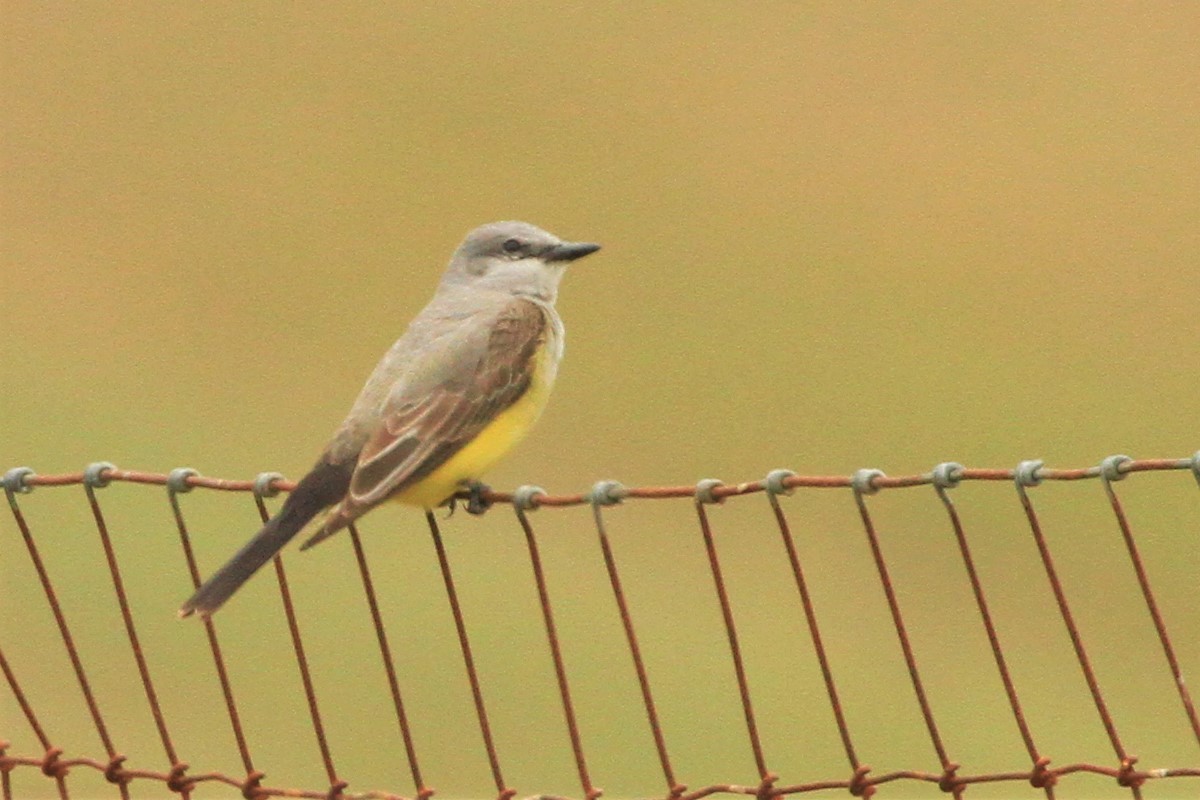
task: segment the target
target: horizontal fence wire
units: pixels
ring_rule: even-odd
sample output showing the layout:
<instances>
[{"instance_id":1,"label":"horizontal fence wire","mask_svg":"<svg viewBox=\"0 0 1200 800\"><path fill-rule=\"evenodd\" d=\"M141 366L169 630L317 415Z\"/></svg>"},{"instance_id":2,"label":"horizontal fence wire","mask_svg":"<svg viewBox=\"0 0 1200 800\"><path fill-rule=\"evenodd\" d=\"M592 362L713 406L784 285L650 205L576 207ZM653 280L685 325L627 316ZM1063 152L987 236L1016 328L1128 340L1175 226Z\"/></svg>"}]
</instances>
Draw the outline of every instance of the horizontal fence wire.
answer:
<instances>
[{"instance_id":1,"label":"horizontal fence wire","mask_svg":"<svg viewBox=\"0 0 1200 800\"><path fill-rule=\"evenodd\" d=\"M494 504L510 504L527 546L552 665L582 799L595 800L602 792L593 782L531 513L536 509L589 504L638 689L668 800L695 800L713 794L751 795L759 799L837 789L866 799L890 782L924 782L957 799L973 784L1010 782L1053 800L1058 782L1068 776L1085 773L1108 777L1135 799L1147 782L1173 778L1200 778L1200 766L1144 770L1123 744L1045 538L1031 490L1045 481L1098 480L1103 486L1191 735L1200 746L1200 720L1135 536L1114 484L1135 472L1190 471L1200 485L1200 455L1187 458L1138 460L1112 455L1097 466L1057 470L1029 460L1012 469L977 469L946 462L923 474L894 477L867 468L848 476L808 476L777 469L761 480L732 484L707 479L695 485L632 488L604 480L585 493L552 496L534 485L485 495ZM69 798L68 774L79 769L98 771L120 797L128 799L133 782L160 785L186 799L202 784L225 784L244 797L427 799L435 793L425 780L368 563L356 528L349 533L412 782L411 794L351 791L335 766L281 557L273 565L326 785L312 790L270 786L253 760L226 660L213 620L202 621L242 768L241 773L193 770L176 749L143 648L97 491L115 481L164 486L193 588L202 583L179 495L196 488L252 494L262 520L269 516L263 500L295 486L276 472L245 481L208 478L184 467L165 474L124 470L100 461L79 473L40 475L25 467L9 470L2 479L11 514L39 582L104 754L93 757L68 754L56 741L28 697L0 642L0 671L42 753L14 754L0 729L0 797L13 799L12 773L21 768L40 772L61 798ZM674 764L605 519L604 508L633 499L688 500L703 542L735 676L749 750L757 775L752 782L712 784L689 790ZM1006 772L963 774L940 732L867 500L882 490L931 486L953 536L1027 762ZM783 498L798 489L839 489L851 492L930 745L941 771L904 770L875 775L857 751ZM776 524L848 768L844 778L789 783L771 768L757 720L751 686L708 508L731 498L764 494ZM1040 747L1026 714L951 490L965 481L1011 482L1098 718L1112 751L1111 762L1057 764ZM131 761L115 744L20 497L38 487L84 487L140 680L163 754L140 753ZM505 778L455 581L436 515L425 514L454 623L479 730L498 800L508 800L518 793ZM1194 623L1184 633L1197 636Z\"/></svg>"}]
</instances>

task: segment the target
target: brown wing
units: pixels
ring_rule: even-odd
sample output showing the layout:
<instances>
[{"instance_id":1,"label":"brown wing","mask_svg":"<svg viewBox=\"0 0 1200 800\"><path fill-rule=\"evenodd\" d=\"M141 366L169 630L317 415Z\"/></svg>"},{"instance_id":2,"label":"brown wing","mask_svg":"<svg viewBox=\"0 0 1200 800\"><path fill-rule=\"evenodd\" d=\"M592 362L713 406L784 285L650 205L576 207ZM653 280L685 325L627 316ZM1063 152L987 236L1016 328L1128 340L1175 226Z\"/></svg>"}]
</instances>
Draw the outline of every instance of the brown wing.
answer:
<instances>
[{"instance_id":1,"label":"brown wing","mask_svg":"<svg viewBox=\"0 0 1200 800\"><path fill-rule=\"evenodd\" d=\"M345 500L327 521L323 533L332 533L376 504L401 491L432 473L475 437L485 426L522 396L531 384L540 347L545 342L549 323L543 308L531 301L519 298L505 308L493 324L490 333L480 336L478 345L465 344L463 351L443 355L455 364L435 387L413 389L411 398L402 394L391 401L383 422L361 451Z\"/></svg>"}]
</instances>

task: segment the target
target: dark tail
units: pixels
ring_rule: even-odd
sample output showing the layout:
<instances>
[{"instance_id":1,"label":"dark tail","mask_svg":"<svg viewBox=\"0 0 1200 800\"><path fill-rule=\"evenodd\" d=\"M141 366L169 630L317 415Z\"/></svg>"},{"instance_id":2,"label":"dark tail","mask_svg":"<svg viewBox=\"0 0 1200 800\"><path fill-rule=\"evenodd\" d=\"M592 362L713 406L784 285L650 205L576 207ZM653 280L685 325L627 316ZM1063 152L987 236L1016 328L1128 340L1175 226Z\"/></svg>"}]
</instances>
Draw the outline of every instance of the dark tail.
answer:
<instances>
[{"instance_id":1,"label":"dark tail","mask_svg":"<svg viewBox=\"0 0 1200 800\"><path fill-rule=\"evenodd\" d=\"M217 610L262 566L274 556L311 520L324 509L341 500L347 491L352 473L352 464L338 466L329 464L323 460L299 482L287 498L281 510L263 526L257 534L221 568L207 579L191 598L178 610L181 618L197 613L207 617Z\"/></svg>"}]
</instances>

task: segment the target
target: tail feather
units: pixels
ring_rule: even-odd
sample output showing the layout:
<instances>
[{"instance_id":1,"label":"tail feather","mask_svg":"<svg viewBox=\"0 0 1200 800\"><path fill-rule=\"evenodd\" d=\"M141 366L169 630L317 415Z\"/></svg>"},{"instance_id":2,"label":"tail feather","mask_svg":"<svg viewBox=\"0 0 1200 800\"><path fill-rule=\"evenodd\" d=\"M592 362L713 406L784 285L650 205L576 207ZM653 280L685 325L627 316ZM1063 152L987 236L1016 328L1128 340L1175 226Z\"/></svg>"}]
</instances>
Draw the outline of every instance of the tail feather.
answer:
<instances>
[{"instance_id":1,"label":"tail feather","mask_svg":"<svg viewBox=\"0 0 1200 800\"><path fill-rule=\"evenodd\" d=\"M337 466L321 461L291 492L280 511L261 528L256 535L223 566L207 579L191 598L182 605L179 611L181 618L197 613L207 617L217 610L260 568L275 555L321 511L341 499L348 487L352 470L350 466Z\"/></svg>"},{"instance_id":2,"label":"tail feather","mask_svg":"<svg viewBox=\"0 0 1200 800\"><path fill-rule=\"evenodd\" d=\"M305 551L337 533L352 523L353 519L346 515L341 505L325 518L321 526L307 539L299 546L300 551Z\"/></svg>"}]
</instances>

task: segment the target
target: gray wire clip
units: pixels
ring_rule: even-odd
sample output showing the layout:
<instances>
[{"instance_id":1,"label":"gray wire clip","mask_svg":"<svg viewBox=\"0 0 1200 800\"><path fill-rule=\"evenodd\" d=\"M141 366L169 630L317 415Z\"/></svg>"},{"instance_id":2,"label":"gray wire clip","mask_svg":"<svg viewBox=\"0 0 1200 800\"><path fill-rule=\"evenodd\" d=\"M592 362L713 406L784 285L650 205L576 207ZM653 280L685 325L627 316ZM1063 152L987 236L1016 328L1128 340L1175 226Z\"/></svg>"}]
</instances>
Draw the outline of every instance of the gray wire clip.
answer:
<instances>
[{"instance_id":1,"label":"gray wire clip","mask_svg":"<svg viewBox=\"0 0 1200 800\"><path fill-rule=\"evenodd\" d=\"M3 485L7 493L12 494L27 494L31 492L34 487L26 483L26 479L35 475L35 471L31 468L27 467L18 467L8 470L3 477Z\"/></svg>"},{"instance_id":2,"label":"gray wire clip","mask_svg":"<svg viewBox=\"0 0 1200 800\"><path fill-rule=\"evenodd\" d=\"M1039 486L1043 480L1038 473L1044 466L1044 460L1038 459L1036 460L1027 460L1020 462L1014 471L1014 481L1020 489Z\"/></svg>"},{"instance_id":3,"label":"gray wire clip","mask_svg":"<svg viewBox=\"0 0 1200 800\"><path fill-rule=\"evenodd\" d=\"M280 490L274 486L274 482L278 480L284 480L284 476L278 472L261 472L255 479L253 489L253 493L260 498L272 498L278 495Z\"/></svg>"},{"instance_id":4,"label":"gray wire clip","mask_svg":"<svg viewBox=\"0 0 1200 800\"><path fill-rule=\"evenodd\" d=\"M784 485L787 479L796 475L794 471L787 469L776 469L769 472L764 480L764 489L771 495L777 496L781 495L786 496L793 494L794 488Z\"/></svg>"},{"instance_id":5,"label":"gray wire clip","mask_svg":"<svg viewBox=\"0 0 1200 800\"><path fill-rule=\"evenodd\" d=\"M957 487L961 481L964 468L962 464L955 462L942 462L935 466L931 473L931 479L934 486L941 490L947 490Z\"/></svg>"},{"instance_id":6,"label":"gray wire clip","mask_svg":"<svg viewBox=\"0 0 1200 800\"><path fill-rule=\"evenodd\" d=\"M1100 477L1107 483L1121 480L1125 478L1127 473L1121 470L1123 465L1134 460L1130 456L1117 454L1107 457L1100 463Z\"/></svg>"},{"instance_id":7,"label":"gray wire clip","mask_svg":"<svg viewBox=\"0 0 1200 800\"><path fill-rule=\"evenodd\" d=\"M520 511L535 511L539 506L539 497L546 496L547 492L542 487L534 485L521 485L513 493L512 502L516 509Z\"/></svg>"},{"instance_id":8,"label":"gray wire clip","mask_svg":"<svg viewBox=\"0 0 1200 800\"><path fill-rule=\"evenodd\" d=\"M104 474L110 471L114 471L118 468L110 462L104 461L99 461L88 465L84 471L84 477L83 481L85 486L95 489L104 488L108 486L111 479Z\"/></svg>"},{"instance_id":9,"label":"gray wire clip","mask_svg":"<svg viewBox=\"0 0 1200 800\"><path fill-rule=\"evenodd\" d=\"M853 475L851 481L851 485L856 494L863 495L874 495L880 490L874 483L874 479L886 477L885 473L881 470L864 468L856 471Z\"/></svg>"},{"instance_id":10,"label":"gray wire clip","mask_svg":"<svg viewBox=\"0 0 1200 800\"><path fill-rule=\"evenodd\" d=\"M723 503L724 497L718 497L713 494L714 489L724 485L724 482L718 479L709 478L700 480L696 485L695 494L695 498L697 502L705 504L718 504Z\"/></svg>"},{"instance_id":11,"label":"gray wire clip","mask_svg":"<svg viewBox=\"0 0 1200 800\"><path fill-rule=\"evenodd\" d=\"M166 485L169 493L174 494L178 494L190 492L194 487L187 482L188 477L200 476L200 474L197 470L187 467L174 468L169 474Z\"/></svg>"},{"instance_id":12,"label":"gray wire clip","mask_svg":"<svg viewBox=\"0 0 1200 800\"><path fill-rule=\"evenodd\" d=\"M609 506L621 503L629 492L624 485L614 480L602 480L593 485L592 489L588 492L587 497L588 502L595 506Z\"/></svg>"}]
</instances>

